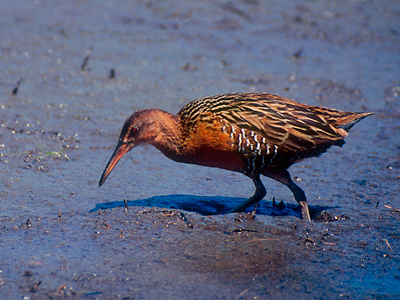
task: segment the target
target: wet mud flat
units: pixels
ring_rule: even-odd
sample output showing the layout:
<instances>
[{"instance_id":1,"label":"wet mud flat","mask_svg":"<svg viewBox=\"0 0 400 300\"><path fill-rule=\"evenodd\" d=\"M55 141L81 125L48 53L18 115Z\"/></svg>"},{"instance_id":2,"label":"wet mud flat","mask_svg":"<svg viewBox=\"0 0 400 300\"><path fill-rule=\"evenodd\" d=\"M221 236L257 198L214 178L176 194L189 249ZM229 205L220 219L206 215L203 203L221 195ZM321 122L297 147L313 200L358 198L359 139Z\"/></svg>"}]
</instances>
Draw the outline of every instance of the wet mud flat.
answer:
<instances>
[{"instance_id":1,"label":"wet mud flat","mask_svg":"<svg viewBox=\"0 0 400 300\"><path fill-rule=\"evenodd\" d=\"M343 216L307 224L296 218L266 216L249 213L232 216L205 216L173 209L159 208L127 207L102 210L89 214L61 215L61 217L29 219L22 223L18 220L2 220L13 227L5 230L2 235L2 243L17 245L16 238L24 245L17 251L10 251L7 255L7 264L2 263L2 274L6 276L2 292L5 298L14 298L20 295L26 295L33 299L56 299L65 297L74 299L119 298L127 299L164 297L170 299L185 297L194 299L215 298L274 298L283 299L295 297L306 298L329 298L335 296L347 298L396 298L398 293L398 256L394 252L399 243L391 236L386 239L375 235L382 229L374 224L361 224ZM377 218L381 221L396 227L398 220L390 212Z\"/></svg>"},{"instance_id":2,"label":"wet mud flat","mask_svg":"<svg viewBox=\"0 0 400 300\"><path fill-rule=\"evenodd\" d=\"M400 8L397 2L354 1L350 3L315 2L209 1L170 1L161 4L149 1L133 1L116 4L105 1L79 1L57 4L44 1L5 2L0 17L1 38L0 79L0 299L290 299L400 299L400 161L400 94L398 45L400 41L398 19ZM238 91L267 91L305 103L347 110L377 112L351 129L343 148L334 147L319 158L306 160L290 168L290 173L307 194L313 223L305 223L300 218L300 211L291 194L284 186L263 177L268 194L254 211L240 214L218 214L254 193L252 181L242 175L221 170L173 163L152 147L136 148L122 160L102 188L98 188L99 177L116 144L123 121L136 109L155 107L175 113L188 101L201 96Z\"/></svg>"}]
</instances>

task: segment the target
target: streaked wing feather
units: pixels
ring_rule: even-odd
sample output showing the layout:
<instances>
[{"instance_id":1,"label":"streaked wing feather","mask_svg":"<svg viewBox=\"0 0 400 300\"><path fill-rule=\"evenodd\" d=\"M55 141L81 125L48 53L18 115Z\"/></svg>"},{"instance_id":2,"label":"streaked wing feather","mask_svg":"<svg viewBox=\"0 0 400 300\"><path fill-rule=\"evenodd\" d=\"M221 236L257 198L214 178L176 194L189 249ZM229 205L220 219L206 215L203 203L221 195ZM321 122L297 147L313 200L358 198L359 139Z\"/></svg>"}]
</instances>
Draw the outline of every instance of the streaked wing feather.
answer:
<instances>
[{"instance_id":1,"label":"streaked wing feather","mask_svg":"<svg viewBox=\"0 0 400 300\"><path fill-rule=\"evenodd\" d=\"M205 113L212 113L216 118L221 118L231 126L246 130L264 138L269 145L276 145L284 149L289 152L297 152L308 151L312 148L316 147L318 143L331 142L342 139L335 129L324 117L329 112L334 110L315 109L313 110L302 104L273 95L264 93L260 94L243 94L237 93L204 98L192 101L182 108L180 112L178 113L186 124L194 126L197 121L202 119ZM323 116L319 115L320 111Z\"/></svg>"}]
</instances>

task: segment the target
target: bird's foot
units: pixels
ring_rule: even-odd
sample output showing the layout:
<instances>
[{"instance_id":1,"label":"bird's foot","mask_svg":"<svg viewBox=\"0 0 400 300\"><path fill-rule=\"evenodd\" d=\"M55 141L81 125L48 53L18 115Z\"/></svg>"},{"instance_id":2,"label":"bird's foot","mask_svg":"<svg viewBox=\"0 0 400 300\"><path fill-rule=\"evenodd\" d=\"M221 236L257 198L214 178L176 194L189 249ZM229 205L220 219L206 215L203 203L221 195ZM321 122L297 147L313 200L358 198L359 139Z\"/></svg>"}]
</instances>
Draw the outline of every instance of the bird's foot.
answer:
<instances>
[{"instance_id":1,"label":"bird's foot","mask_svg":"<svg viewBox=\"0 0 400 300\"><path fill-rule=\"evenodd\" d=\"M311 221L308 205L306 201L299 201L300 209L301 207L302 216L303 220L305 220L311 222Z\"/></svg>"}]
</instances>

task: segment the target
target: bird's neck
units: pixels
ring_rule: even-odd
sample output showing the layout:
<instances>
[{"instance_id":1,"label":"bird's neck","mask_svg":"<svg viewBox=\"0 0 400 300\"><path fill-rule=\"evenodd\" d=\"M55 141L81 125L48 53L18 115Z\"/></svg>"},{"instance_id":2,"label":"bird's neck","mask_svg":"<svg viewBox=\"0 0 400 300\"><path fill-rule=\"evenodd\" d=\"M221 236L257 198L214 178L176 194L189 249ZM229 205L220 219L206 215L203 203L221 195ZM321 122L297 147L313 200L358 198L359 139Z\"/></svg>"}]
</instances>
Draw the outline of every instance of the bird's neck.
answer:
<instances>
[{"instance_id":1,"label":"bird's neck","mask_svg":"<svg viewBox=\"0 0 400 300\"><path fill-rule=\"evenodd\" d=\"M157 122L159 127L159 131L152 144L166 156L171 159L179 161L180 151L182 140L182 127L179 116L171 114L167 112L163 111L159 111L157 118Z\"/></svg>"}]
</instances>

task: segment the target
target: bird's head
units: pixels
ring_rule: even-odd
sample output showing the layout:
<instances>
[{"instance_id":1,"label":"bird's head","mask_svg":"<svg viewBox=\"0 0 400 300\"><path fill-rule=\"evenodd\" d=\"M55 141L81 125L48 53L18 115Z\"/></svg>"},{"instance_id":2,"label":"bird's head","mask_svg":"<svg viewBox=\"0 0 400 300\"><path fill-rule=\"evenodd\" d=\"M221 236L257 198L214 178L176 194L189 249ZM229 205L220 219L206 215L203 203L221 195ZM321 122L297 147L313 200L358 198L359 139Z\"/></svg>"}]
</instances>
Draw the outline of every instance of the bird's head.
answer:
<instances>
[{"instance_id":1,"label":"bird's head","mask_svg":"<svg viewBox=\"0 0 400 300\"><path fill-rule=\"evenodd\" d=\"M108 176L121 158L128 152L138 145L152 144L155 138L159 135L160 129L157 120L157 110L147 109L144 110L136 111L126 120L122 128L118 143L115 150L103 172L99 182L99 187L103 184Z\"/></svg>"}]
</instances>

